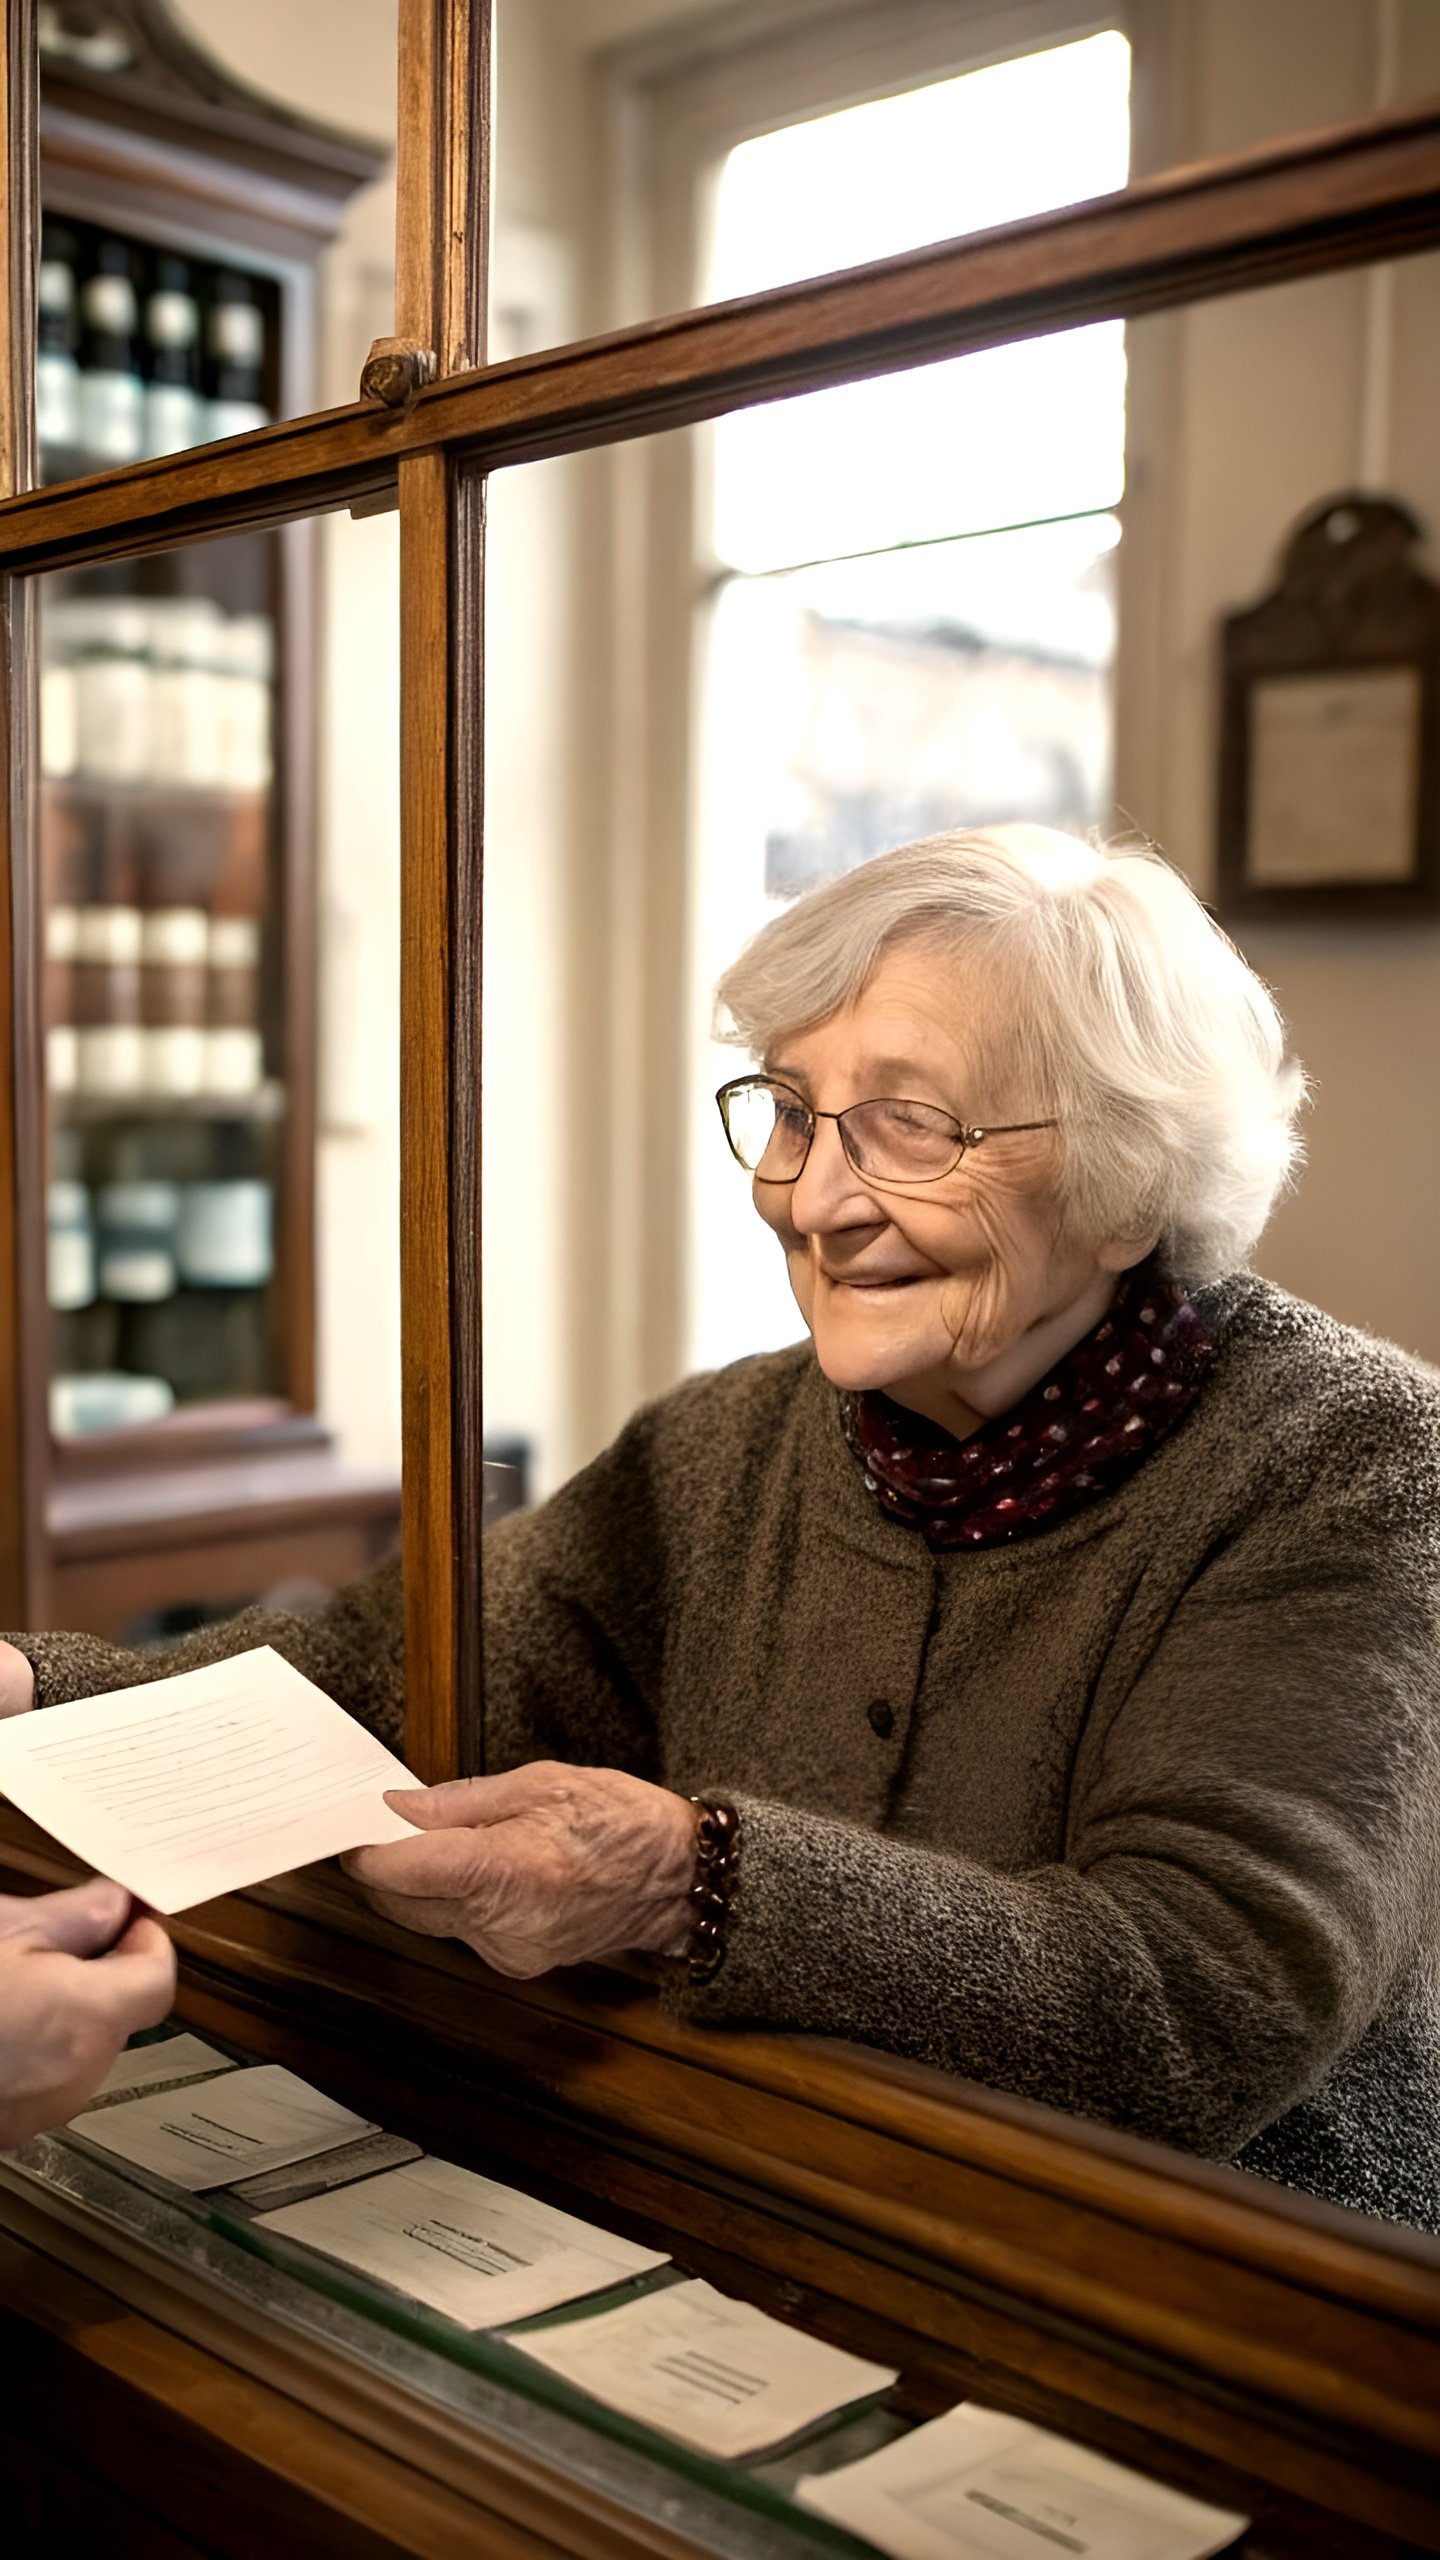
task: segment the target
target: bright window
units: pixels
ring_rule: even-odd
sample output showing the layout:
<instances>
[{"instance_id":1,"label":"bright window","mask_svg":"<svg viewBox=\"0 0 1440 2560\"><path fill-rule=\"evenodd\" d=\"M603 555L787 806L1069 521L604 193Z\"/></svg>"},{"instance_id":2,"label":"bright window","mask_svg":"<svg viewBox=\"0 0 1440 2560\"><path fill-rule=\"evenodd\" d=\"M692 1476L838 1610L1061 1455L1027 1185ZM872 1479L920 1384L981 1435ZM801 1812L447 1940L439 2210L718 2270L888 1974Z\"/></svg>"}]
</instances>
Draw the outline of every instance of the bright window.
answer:
<instances>
[{"instance_id":1,"label":"bright window","mask_svg":"<svg viewBox=\"0 0 1440 2560\"><path fill-rule=\"evenodd\" d=\"M689 1366L705 1367L795 1338L801 1329L774 1241L748 1211L743 1177L726 1156L711 1095L744 1061L710 1038L709 995L719 971L780 902L890 846L944 827L1022 817L1084 828L1109 816L1114 566L1123 480L1125 352L1118 322L1067 332L745 412L716 426L698 547L709 588L702 631L690 1163ZM706 295L721 299L1056 208L1124 185L1128 170L1129 46L1113 32L784 128L731 150L716 182Z\"/></svg>"}]
</instances>

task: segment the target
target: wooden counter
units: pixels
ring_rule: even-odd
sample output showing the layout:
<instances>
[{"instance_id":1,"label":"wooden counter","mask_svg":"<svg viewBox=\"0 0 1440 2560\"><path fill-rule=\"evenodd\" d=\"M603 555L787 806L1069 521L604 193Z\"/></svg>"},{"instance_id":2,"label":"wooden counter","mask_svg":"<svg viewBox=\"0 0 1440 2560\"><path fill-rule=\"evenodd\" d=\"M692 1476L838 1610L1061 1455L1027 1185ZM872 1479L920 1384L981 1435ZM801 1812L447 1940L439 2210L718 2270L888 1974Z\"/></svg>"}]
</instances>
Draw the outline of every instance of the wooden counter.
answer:
<instances>
[{"instance_id":1,"label":"wooden counter","mask_svg":"<svg viewBox=\"0 0 1440 2560\"><path fill-rule=\"evenodd\" d=\"M261 2058L283 2061L394 2130L673 2253L681 2266L851 2349L899 2366L918 2413L973 2395L1025 2414L1208 2500L1254 2514L1248 2560L1315 2552L1346 2560L1440 2549L1440 2246L982 2089L815 2041L691 2030L665 2019L648 1984L594 1972L520 1986L491 1976L460 1948L401 1935L361 1906L337 1871L323 1868L178 1921L184 2021ZM338 2355L304 2365L201 2289L7 2187L0 2329L40 2463L79 2461L98 2487L134 2502L147 2478L165 2523L204 2552L329 2551L469 2551L722 2549L723 2542L656 2540L653 2520L573 2509L573 2487L532 2455L521 2495L514 2451L373 2393ZM61 1856L9 1813L0 1820L0 1885L16 1890L67 1875ZM207 2523L191 2490L218 2481ZM355 2539L353 2483L372 2537ZM81 2443L57 2410L85 2411ZM136 2453L153 2432L156 2468Z\"/></svg>"}]
</instances>

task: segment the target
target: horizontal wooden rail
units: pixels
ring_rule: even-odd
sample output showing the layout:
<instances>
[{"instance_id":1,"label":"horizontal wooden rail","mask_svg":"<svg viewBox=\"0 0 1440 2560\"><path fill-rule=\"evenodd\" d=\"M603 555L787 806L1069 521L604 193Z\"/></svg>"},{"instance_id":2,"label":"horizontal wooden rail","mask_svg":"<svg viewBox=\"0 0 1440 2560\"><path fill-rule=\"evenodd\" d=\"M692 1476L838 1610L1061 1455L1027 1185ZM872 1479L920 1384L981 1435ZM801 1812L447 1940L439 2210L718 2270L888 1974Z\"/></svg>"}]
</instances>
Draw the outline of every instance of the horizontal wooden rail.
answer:
<instances>
[{"instance_id":1,"label":"horizontal wooden rail","mask_svg":"<svg viewBox=\"0 0 1440 2560\"><path fill-rule=\"evenodd\" d=\"M830 2299L909 2341L885 2356L975 2389L981 2369L1003 2369L1016 2388L1063 2394L1101 2422L1155 2428L1203 2458L1228 2460L1275 2487L1440 2550L1440 2247L1420 2234L1375 2225L1150 2144L930 2072L806 2040L692 2028L664 2016L647 1987L591 1974L522 1985L498 1981L456 1946L404 1937L369 1912L345 1883L317 1870L178 1920L187 2023L309 2072L350 2104L452 2156L553 2185L562 2206L584 2193L731 2290L733 2273L704 2253L730 2250L768 2282L799 2285L820 2319ZM59 1883L70 1862L12 1812L0 1812L0 1882Z\"/></svg>"},{"instance_id":2,"label":"horizontal wooden rail","mask_svg":"<svg viewBox=\"0 0 1440 2560\"><path fill-rule=\"evenodd\" d=\"M490 468L694 423L739 407L1106 318L1127 317L1440 245L1440 99L1271 148L1175 171L1070 209L728 304L711 306L437 382L399 413L365 405L336 409L164 460L29 493L0 505L0 566L29 571L159 547L388 496L401 458L441 449L463 451Z\"/></svg>"}]
</instances>

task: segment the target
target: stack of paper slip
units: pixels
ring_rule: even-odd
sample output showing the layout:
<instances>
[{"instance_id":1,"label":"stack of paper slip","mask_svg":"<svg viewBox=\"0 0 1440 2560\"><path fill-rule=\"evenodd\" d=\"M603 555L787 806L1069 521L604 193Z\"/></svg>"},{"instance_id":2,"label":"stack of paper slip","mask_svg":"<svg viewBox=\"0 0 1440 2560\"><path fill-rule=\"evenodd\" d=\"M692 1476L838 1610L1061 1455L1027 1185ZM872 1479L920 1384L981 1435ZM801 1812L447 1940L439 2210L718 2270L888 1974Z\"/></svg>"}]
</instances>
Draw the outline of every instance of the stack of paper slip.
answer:
<instances>
[{"instance_id":1,"label":"stack of paper slip","mask_svg":"<svg viewBox=\"0 0 1440 2560\"><path fill-rule=\"evenodd\" d=\"M92 2104L173 2086L227 2072L235 2067L230 2058L192 2034L181 2033L124 2049L96 2089Z\"/></svg>"},{"instance_id":2,"label":"stack of paper slip","mask_svg":"<svg viewBox=\"0 0 1440 2560\"><path fill-rule=\"evenodd\" d=\"M664 2266L666 2254L637 2246L455 2164L428 2157L353 2185L257 2217L257 2225L368 2274L468 2328L491 2327L523 2319Z\"/></svg>"},{"instance_id":3,"label":"stack of paper slip","mask_svg":"<svg viewBox=\"0 0 1440 2560\"><path fill-rule=\"evenodd\" d=\"M1202 2560L1225 2549L1246 2529L1249 2518L1202 2504L1023 2421L966 2403L854 2464L800 2482L799 2501L898 2560Z\"/></svg>"},{"instance_id":4,"label":"stack of paper slip","mask_svg":"<svg viewBox=\"0 0 1440 2560\"><path fill-rule=\"evenodd\" d=\"M278 2065L230 2070L187 2089L161 2091L81 2114L68 2129L93 2146L192 2193L229 2184L329 2150L377 2128Z\"/></svg>"},{"instance_id":5,"label":"stack of paper slip","mask_svg":"<svg viewBox=\"0 0 1440 2560\"><path fill-rule=\"evenodd\" d=\"M844 2407L884 2391L898 2379L896 2372L835 2349L718 2292L703 2282L690 2281L649 2294L628 2304L513 2340L525 2353L607 2405L709 2455L734 2458L777 2445Z\"/></svg>"}]
</instances>

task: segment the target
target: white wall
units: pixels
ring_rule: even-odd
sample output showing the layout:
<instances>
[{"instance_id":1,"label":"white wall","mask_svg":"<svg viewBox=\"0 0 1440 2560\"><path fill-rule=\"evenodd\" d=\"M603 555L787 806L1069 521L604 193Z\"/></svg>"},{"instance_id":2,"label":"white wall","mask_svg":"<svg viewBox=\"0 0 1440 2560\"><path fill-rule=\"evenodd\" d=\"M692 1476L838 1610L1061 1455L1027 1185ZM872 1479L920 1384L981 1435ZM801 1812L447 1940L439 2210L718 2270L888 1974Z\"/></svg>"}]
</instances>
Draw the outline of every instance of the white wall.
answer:
<instances>
[{"instance_id":1,"label":"white wall","mask_svg":"<svg viewBox=\"0 0 1440 2560\"><path fill-rule=\"evenodd\" d=\"M1122 579L1117 798L1207 894L1213 882L1219 621L1270 589L1282 540L1301 512L1357 484L1407 500L1433 534L1424 566L1440 576L1440 259L1430 257L1215 302L1135 326L1130 333L1135 398ZM1440 1087L1440 924L1397 926L1314 924L1244 928L1243 948L1277 993L1296 1050L1315 1078L1308 1169L1262 1243L1260 1268L1333 1312L1440 1360L1440 1184L1436 1180L1435 1104ZM1200 158L1440 88L1440 10L1429 0L1278 0L1190 0L1167 133L1152 142L1151 159Z\"/></svg>"}]
</instances>

